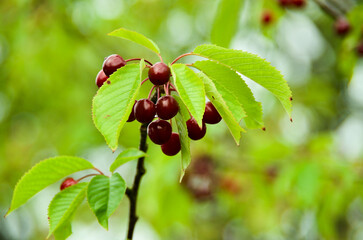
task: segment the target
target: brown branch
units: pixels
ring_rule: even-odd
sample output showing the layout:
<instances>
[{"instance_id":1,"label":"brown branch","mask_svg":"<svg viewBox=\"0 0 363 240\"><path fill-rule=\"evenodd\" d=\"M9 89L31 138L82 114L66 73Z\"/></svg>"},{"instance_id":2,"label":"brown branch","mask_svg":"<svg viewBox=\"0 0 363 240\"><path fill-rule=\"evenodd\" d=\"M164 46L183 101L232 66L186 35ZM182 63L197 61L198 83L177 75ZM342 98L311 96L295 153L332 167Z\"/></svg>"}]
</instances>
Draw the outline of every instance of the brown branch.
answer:
<instances>
[{"instance_id":1,"label":"brown branch","mask_svg":"<svg viewBox=\"0 0 363 240\"><path fill-rule=\"evenodd\" d=\"M333 19L337 19L345 15L343 13L329 2L327 1L318 0L314 0L322 10L332 17Z\"/></svg>"}]
</instances>

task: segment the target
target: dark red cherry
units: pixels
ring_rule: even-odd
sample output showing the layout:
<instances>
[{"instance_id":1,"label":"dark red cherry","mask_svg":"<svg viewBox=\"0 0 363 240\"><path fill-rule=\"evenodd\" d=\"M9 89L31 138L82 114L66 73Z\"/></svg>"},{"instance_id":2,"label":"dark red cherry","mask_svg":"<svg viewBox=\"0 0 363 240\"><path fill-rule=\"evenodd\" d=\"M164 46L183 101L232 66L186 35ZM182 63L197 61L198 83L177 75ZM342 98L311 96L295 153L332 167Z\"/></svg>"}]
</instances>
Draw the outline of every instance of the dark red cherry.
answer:
<instances>
[{"instance_id":1,"label":"dark red cherry","mask_svg":"<svg viewBox=\"0 0 363 240\"><path fill-rule=\"evenodd\" d=\"M273 13L269 10L264 10L262 14L261 19L263 24L267 25L272 22L273 18Z\"/></svg>"},{"instance_id":2,"label":"dark red cherry","mask_svg":"<svg viewBox=\"0 0 363 240\"><path fill-rule=\"evenodd\" d=\"M347 34L350 30L351 27L349 22L344 18L339 18L335 23L334 25L335 29L335 30L337 34L342 36Z\"/></svg>"},{"instance_id":3,"label":"dark red cherry","mask_svg":"<svg viewBox=\"0 0 363 240\"><path fill-rule=\"evenodd\" d=\"M156 112L155 105L151 100L147 99L142 99L138 101L137 102L134 107L134 113L136 120L142 123L146 123L150 122L154 119Z\"/></svg>"},{"instance_id":4,"label":"dark red cherry","mask_svg":"<svg viewBox=\"0 0 363 240\"><path fill-rule=\"evenodd\" d=\"M279 0L279 3L280 5L285 7L291 5L292 4L292 0Z\"/></svg>"},{"instance_id":5,"label":"dark red cherry","mask_svg":"<svg viewBox=\"0 0 363 240\"><path fill-rule=\"evenodd\" d=\"M64 189L76 184L77 184L77 181L72 178L66 178L62 183L60 187L60 190L64 190Z\"/></svg>"},{"instance_id":6,"label":"dark red cherry","mask_svg":"<svg viewBox=\"0 0 363 240\"><path fill-rule=\"evenodd\" d=\"M132 109L131 108L131 112L127 121L127 122L131 122L135 120L134 108L137 102L137 101L136 99Z\"/></svg>"},{"instance_id":7,"label":"dark red cherry","mask_svg":"<svg viewBox=\"0 0 363 240\"><path fill-rule=\"evenodd\" d=\"M95 81L97 86L98 86L99 89L104 83L105 82L106 82L109 77L105 74L103 70L100 70L98 74L97 73L96 81Z\"/></svg>"},{"instance_id":8,"label":"dark red cherry","mask_svg":"<svg viewBox=\"0 0 363 240\"><path fill-rule=\"evenodd\" d=\"M207 123L208 124L216 124L220 122L222 118L214 106L211 102L207 102L206 104L205 111L203 117L203 122Z\"/></svg>"},{"instance_id":9,"label":"dark red cherry","mask_svg":"<svg viewBox=\"0 0 363 240\"><path fill-rule=\"evenodd\" d=\"M170 139L172 132L172 128L169 122L168 122L164 120L157 120L155 121L150 123L148 127L148 134L150 138L155 144L159 144L160 145L165 143Z\"/></svg>"},{"instance_id":10,"label":"dark red cherry","mask_svg":"<svg viewBox=\"0 0 363 240\"><path fill-rule=\"evenodd\" d=\"M103 70L106 75L109 76L113 73L118 69L126 65L126 61L120 56L116 54L115 54L108 56L103 63Z\"/></svg>"},{"instance_id":11,"label":"dark red cherry","mask_svg":"<svg viewBox=\"0 0 363 240\"><path fill-rule=\"evenodd\" d=\"M181 145L179 135L178 133L172 133L172 134L170 138L166 143L161 145L162 152L166 155L171 156L173 156L177 154L181 149Z\"/></svg>"},{"instance_id":12,"label":"dark red cherry","mask_svg":"<svg viewBox=\"0 0 363 240\"><path fill-rule=\"evenodd\" d=\"M292 4L296 6L297 7L302 7L306 4L305 0L292 0Z\"/></svg>"},{"instance_id":13,"label":"dark red cherry","mask_svg":"<svg viewBox=\"0 0 363 240\"><path fill-rule=\"evenodd\" d=\"M363 55L363 41L361 41L356 48L356 49L358 56L362 57Z\"/></svg>"},{"instance_id":14,"label":"dark red cherry","mask_svg":"<svg viewBox=\"0 0 363 240\"><path fill-rule=\"evenodd\" d=\"M149 80L155 85L162 85L168 82L170 77L171 72L169 67L164 63L160 62L157 62L151 67L148 73Z\"/></svg>"},{"instance_id":15,"label":"dark red cherry","mask_svg":"<svg viewBox=\"0 0 363 240\"><path fill-rule=\"evenodd\" d=\"M197 122L193 117L186 122L188 133L189 138L193 140L198 140L204 137L206 133L206 123L205 125L204 121L201 129L197 123Z\"/></svg>"},{"instance_id":16,"label":"dark red cherry","mask_svg":"<svg viewBox=\"0 0 363 240\"><path fill-rule=\"evenodd\" d=\"M177 114L179 110L179 106L178 103L172 96L168 95L169 96L164 96L158 99L157 103L156 104L156 110L158 117L159 117L164 120L168 120L172 118Z\"/></svg>"}]
</instances>

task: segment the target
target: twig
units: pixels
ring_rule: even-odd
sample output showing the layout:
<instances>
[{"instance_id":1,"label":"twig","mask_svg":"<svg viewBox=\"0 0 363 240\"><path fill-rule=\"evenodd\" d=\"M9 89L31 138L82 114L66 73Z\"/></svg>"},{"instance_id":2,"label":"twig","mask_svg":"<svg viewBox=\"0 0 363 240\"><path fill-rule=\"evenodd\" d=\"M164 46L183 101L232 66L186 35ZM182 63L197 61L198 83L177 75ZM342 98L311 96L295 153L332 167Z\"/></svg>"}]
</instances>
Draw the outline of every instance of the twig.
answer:
<instances>
[{"instance_id":1,"label":"twig","mask_svg":"<svg viewBox=\"0 0 363 240\"><path fill-rule=\"evenodd\" d=\"M134 58L126 60L126 62L133 61L139 61L142 59L140 58ZM149 61L145 59L143 60L151 66L153 66L153 64Z\"/></svg>"},{"instance_id":2,"label":"twig","mask_svg":"<svg viewBox=\"0 0 363 240\"><path fill-rule=\"evenodd\" d=\"M337 19L343 16L343 12L342 14L336 7L332 6L329 2L320 0L314 0L319 6L320 8L333 18L336 19Z\"/></svg>"}]
</instances>

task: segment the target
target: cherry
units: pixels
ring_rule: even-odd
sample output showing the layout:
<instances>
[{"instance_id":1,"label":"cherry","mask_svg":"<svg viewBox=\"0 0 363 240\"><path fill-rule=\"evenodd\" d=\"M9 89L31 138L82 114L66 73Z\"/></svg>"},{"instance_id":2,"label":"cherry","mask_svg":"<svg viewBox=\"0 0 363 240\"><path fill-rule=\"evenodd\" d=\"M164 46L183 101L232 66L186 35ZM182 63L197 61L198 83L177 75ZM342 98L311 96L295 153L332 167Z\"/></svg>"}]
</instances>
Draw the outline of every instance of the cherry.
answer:
<instances>
[{"instance_id":1,"label":"cherry","mask_svg":"<svg viewBox=\"0 0 363 240\"><path fill-rule=\"evenodd\" d=\"M361 41L356 48L357 54L361 57L363 57L363 41Z\"/></svg>"},{"instance_id":2,"label":"cherry","mask_svg":"<svg viewBox=\"0 0 363 240\"><path fill-rule=\"evenodd\" d=\"M138 101L137 102L134 107L134 113L136 120L142 123L146 123L150 122L154 119L156 112L155 105L151 100L147 99L142 99Z\"/></svg>"},{"instance_id":3,"label":"cherry","mask_svg":"<svg viewBox=\"0 0 363 240\"><path fill-rule=\"evenodd\" d=\"M265 10L262 14L262 15L261 19L263 24L267 25L272 22L273 18L273 13L270 11L269 10Z\"/></svg>"},{"instance_id":4,"label":"cherry","mask_svg":"<svg viewBox=\"0 0 363 240\"><path fill-rule=\"evenodd\" d=\"M103 70L106 75L109 76L113 73L118 69L126 65L126 61L120 56L116 54L115 54L108 56L103 63Z\"/></svg>"},{"instance_id":5,"label":"cherry","mask_svg":"<svg viewBox=\"0 0 363 240\"><path fill-rule=\"evenodd\" d=\"M292 1L290 0L279 0L279 3L280 5L286 7L284 6L288 6L292 4Z\"/></svg>"},{"instance_id":6,"label":"cherry","mask_svg":"<svg viewBox=\"0 0 363 240\"><path fill-rule=\"evenodd\" d=\"M211 102L207 102L206 104L205 111L203 117L203 122L210 124L216 124L220 122L222 118L214 106Z\"/></svg>"},{"instance_id":7,"label":"cherry","mask_svg":"<svg viewBox=\"0 0 363 240\"><path fill-rule=\"evenodd\" d=\"M168 82L171 74L170 68L164 63L160 62L157 62L151 67L148 73L149 80L155 85L162 85Z\"/></svg>"},{"instance_id":8,"label":"cherry","mask_svg":"<svg viewBox=\"0 0 363 240\"><path fill-rule=\"evenodd\" d=\"M172 134L169 140L165 143L161 145L162 152L166 155L171 156L173 156L177 154L181 149L181 145L179 135L178 133L172 133Z\"/></svg>"},{"instance_id":9,"label":"cherry","mask_svg":"<svg viewBox=\"0 0 363 240\"><path fill-rule=\"evenodd\" d=\"M193 140L198 140L204 137L206 133L206 125L203 120L202 128L200 128L195 119L195 118L191 117L193 118L190 119L186 122L187 126L188 134L189 138Z\"/></svg>"},{"instance_id":10,"label":"cherry","mask_svg":"<svg viewBox=\"0 0 363 240\"><path fill-rule=\"evenodd\" d=\"M64 190L64 189L76 184L77 184L77 181L72 178L66 178L62 183L60 187L60 190Z\"/></svg>"},{"instance_id":11,"label":"cherry","mask_svg":"<svg viewBox=\"0 0 363 240\"><path fill-rule=\"evenodd\" d=\"M135 120L135 117L134 108L137 102L137 101L136 99L132 109L128 119L127 122L131 122Z\"/></svg>"},{"instance_id":12,"label":"cherry","mask_svg":"<svg viewBox=\"0 0 363 240\"><path fill-rule=\"evenodd\" d=\"M99 89L104 83L105 82L106 82L109 77L105 74L103 70L100 70L98 74L97 73L96 81L95 81L97 86L98 86Z\"/></svg>"},{"instance_id":13,"label":"cherry","mask_svg":"<svg viewBox=\"0 0 363 240\"><path fill-rule=\"evenodd\" d=\"M164 96L158 99L157 103L156 104L156 110L158 117L159 117L164 120L168 120L172 118L177 114L179 110L179 106L178 103L172 96L168 95L169 96Z\"/></svg>"},{"instance_id":14,"label":"cherry","mask_svg":"<svg viewBox=\"0 0 363 240\"><path fill-rule=\"evenodd\" d=\"M157 120L149 124L148 129L148 134L150 138L155 144L159 144L160 145L166 143L170 139L172 132L172 128L169 122L168 122L164 120Z\"/></svg>"},{"instance_id":15,"label":"cherry","mask_svg":"<svg viewBox=\"0 0 363 240\"><path fill-rule=\"evenodd\" d=\"M305 0L292 0L292 4L296 6L297 7L303 7L305 4L306 3Z\"/></svg>"},{"instance_id":16,"label":"cherry","mask_svg":"<svg viewBox=\"0 0 363 240\"><path fill-rule=\"evenodd\" d=\"M336 33L339 35L343 36L347 34L350 30L351 26L350 28L350 23L344 18L339 18L335 23L334 25Z\"/></svg>"}]
</instances>

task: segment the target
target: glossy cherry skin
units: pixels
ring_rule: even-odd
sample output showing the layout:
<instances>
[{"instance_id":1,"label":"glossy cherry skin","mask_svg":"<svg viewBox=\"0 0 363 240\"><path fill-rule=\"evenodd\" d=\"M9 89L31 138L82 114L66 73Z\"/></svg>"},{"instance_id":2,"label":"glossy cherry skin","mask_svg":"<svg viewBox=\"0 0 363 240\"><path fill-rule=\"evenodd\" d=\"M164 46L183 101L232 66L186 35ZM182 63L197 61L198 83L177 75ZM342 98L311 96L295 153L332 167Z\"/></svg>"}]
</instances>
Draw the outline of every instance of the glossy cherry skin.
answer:
<instances>
[{"instance_id":1,"label":"glossy cherry skin","mask_svg":"<svg viewBox=\"0 0 363 240\"><path fill-rule=\"evenodd\" d=\"M205 107L205 111L203 117L203 122L207 123L208 124L216 124L220 122L222 118L214 106L211 102L207 102Z\"/></svg>"},{"instance_id":2,"label":"glossy cherry skin","mask_svg":"<svg viewBox=\"0 0 363 240\"><path fill-rule=\"evenodd\" d=\"M148 73L149 80L155 85L162 85L168 82L170 78L171 73L170 69L166 64L161 62L157 62L151 67Z\"/></svg>"},{"instance_id":3,"label":"glossy cherry skin","mask_svg":"<svg viewBox=\"0 0 363 240\"><path fill-rule=\"evenodd\" d=\"M344 18L340 18L335 22L334 27L337 34L343 36L347 34L350 30L351 27L349 22Z\"/></svg>"},{"instance_id":4,"label":"glossy cherry skin","mask_svg":"<svg viewBox=\"0 0 363 240\"><path fill-rule=\"evenodd\" d=\"M60 190L64 190L64 189L73 185L77 184L77 181L72 178L66 178L62 183L60 187Z\"/></svg>"},{"instance_id":5,"label":"glossy cherry skin","mask_svg":"<svg viewBox=\"0 0 363 240\"><path fill-rule=\"evenodd\" d=\"M172 128L169 122L168 122L164 120L157 120L155 121L150 123L147 130L148 131L148 135L151 140L152 141L156 144L160 144L159 145L166 143L170 139L172 132Z\"/></svg>"},{"instance_id":6,"label":"glossy cherry skin","mask_svg":"<svg viewBox=\"0 0 363 240\"><path fill-rule=\"evenodd\" d=\"M181 146L179 134L177 133L172 133L171 137L170 138L166 143L161 145L162 152L166 155L170 156L174 156L175 155L181 150Z\"/></svg>"},{"instance_id":7,"label":"glossy cherry skin","mask_svg":"<svg viewBox=\"0 0 363 240\"><path fill-rule=\"evenodd\" d=\"M177 114L179 110L179 106L178 103L172 96L168 95L169 96L164 96L158 99L157 103L156 104L156 110L158 117L159 117L164 120L168 120L172 118Z\"/></svg>"},{"instance_id":8,"label":"glossy cherry skin","mask_svg":"<svg viewBox=\"0 0 363 240\"><path fill-rule=\"evenodd\" d=\"M105 82L106 82L109 77L105 74L103 70L100 70L96 77L96 84L98 87L99 89L104 83Z\"/></svg>"},{"instance_id":9,"label":"glossy cherry skin","mask_svg":"<svg viewBox=\"0 0 363 240\"><path fill-rule=\"evenodd\" d=\"M134 107L134 113L136 120L140 122L141 123L146 123L150 122L154 119L156 112L155 104L150 100L148 99L142 99L138 101L137 102Z\"/></svg>"},{"instance_id":10,"label":"glossy cherry skin","mask_svg":"<svg viewBox=\"0 0 363 240\"><path fill-rule=\"evenodd\" d=\"M193 140L198 140L204 137L206 133L206 123L205 125L204 121L201 129L197 123L197 122L193 117L186 122L188 133L189 138Z\"/></svg>"},{"instance_id":11,"label":"glossy cherry skin","mask_svg":"<svg viewBox=\"0 0 363 240\"><path fill-rule=\"evenodd\" d=\"M128 119L127 122L131 122L135 120L134 108L137 102L136 99L132 109Z\"/></svg>"},{"instance_id":12,"label":"glossy cherry skin","mask_svg":"<svg viewBox=\"0 0 363 240\"><path fill-rule=\"evenodd\" d=\"M116 54L114 54L109 56L108 56L105 60L103 64L103 70L106 75L109 76L113 73L118 69L126 65L126 61L120 56Z\"/></svg>"}]
</instances>

